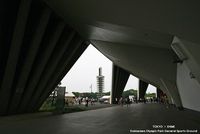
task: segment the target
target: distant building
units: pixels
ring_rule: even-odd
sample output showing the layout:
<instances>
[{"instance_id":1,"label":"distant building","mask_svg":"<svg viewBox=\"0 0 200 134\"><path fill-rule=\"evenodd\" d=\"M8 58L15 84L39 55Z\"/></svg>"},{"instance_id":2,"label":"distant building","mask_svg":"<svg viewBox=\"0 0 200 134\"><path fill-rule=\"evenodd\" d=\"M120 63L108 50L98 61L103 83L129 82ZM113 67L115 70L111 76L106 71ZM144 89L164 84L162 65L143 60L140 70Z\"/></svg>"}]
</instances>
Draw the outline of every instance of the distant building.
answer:
<instances>
[{"instance_id":1,"label":"distant building","mask_svg":"<svg viewBox=\"0 0 200 134\"><path fill-rule=\"evenodd\" d=\"M104 88L104 76L102 74L102 69L100 66L99 71L99 75L97 77L97 86L98 94L98 98L102 97L102 95Z\"/></svg>"}]
</instances>

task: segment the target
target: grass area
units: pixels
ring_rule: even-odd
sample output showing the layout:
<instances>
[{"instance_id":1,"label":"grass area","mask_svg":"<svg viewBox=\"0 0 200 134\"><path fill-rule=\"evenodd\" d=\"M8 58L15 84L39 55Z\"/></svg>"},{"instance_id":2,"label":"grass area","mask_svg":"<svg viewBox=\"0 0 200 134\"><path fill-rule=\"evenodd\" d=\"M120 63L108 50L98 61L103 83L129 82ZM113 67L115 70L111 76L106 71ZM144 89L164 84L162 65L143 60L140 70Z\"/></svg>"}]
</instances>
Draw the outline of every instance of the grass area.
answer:
<instances>
[{"instance_id":1,"label":"grass area","mask_svg":"<svg viewBox=\"0 0 200 134\"><path fill-rule=\"evenodd\" d=\"M92 110L103 108L110 107L114 105L106 104L98 104L96 105L92 105L94 106L89 105L88 107L85 107L85 105L77 105L65 106L64 109L59 112L57 111L55 106L49 105L42 106L39 111L42 112L49 112L58 113L56 112L61 113L70 113L83 111Z\"/></svg>"},{"instance_id":2,"label":"grass area","mask_svg":"<svg viewBox=\"0 0 200 134\"><path fill-rule=\"evenodd\" d=\"M63 113L69 113L83 111L88 110L84 107L74 106L65 106L63 110ZM41 107L39 111L42 112L55 112L56 110L55 104L50 103L46 102L41 106Z\"/></svg>"},{"instance_id":3,"label":"grass area","mask_svg":"<svg viewBox=\"0 0 200 134\"><path fill-rule=\"evenodd\" d=\"M71 113L76 112L88 110L86 108L80 107L64 107L63 111L61 112L64 113ZM54 107L46 107L39 110L41 112L55 112L56 110L56 108Z\"/></svg>"},{"instance_id":4,"label":"grass area","mask_svg":"<svg viewBox=\"0 0 200 134\"><path fill-rule=\"evenodd\" d=\"M53 104L51 100L46 100L42 106L41 107L39 111L42 112L46 112L61 113L70 113L84 111L96 109L108 107L112 106L113 105L105 104L100 104L90 105L87 107L84 106L86 105L68 105L70 106L64 105L66 106L62 109L64 110L58 110L56 109L56 105L55 101Z\"/></svg>"}]
</instances>

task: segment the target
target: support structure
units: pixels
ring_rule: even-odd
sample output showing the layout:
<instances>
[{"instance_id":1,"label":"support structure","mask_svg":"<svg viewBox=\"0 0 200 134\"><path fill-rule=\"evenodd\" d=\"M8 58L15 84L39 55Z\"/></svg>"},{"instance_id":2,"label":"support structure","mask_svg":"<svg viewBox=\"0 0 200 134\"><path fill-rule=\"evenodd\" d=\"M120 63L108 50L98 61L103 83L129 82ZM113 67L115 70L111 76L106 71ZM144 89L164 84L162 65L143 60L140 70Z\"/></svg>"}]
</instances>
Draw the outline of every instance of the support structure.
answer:
<instances>
[{"instance_id":1,"label":"support structure","mask_svg":"<svg viewBox=\"0 0 200 134\"><path fill-rule=\"evenodd\" d=\"M144 82L146 81L139 80L139 100L142 99L144 99L145 93L146 95L146 91L148 87L148 83Z\"/></svg>"},{"instance_id":2,"label":"support structure","mask_svg":"<svg viewBox=\"0 0 200 134\"><path fill-rule=\"evenodd\" d=\"M2 8L4 16L8 15L6 11L13 12L9 14L9 19L4 17L3 22L0 22L0 40L1 44L0 49L0 87L0 115L6 115L30 112L34 112L37 111L45 100L74 64L88 46L86 42L79 33L78 33L71 27L50 8L42 1L22 0L18 0L9 7L9 3L3 3L5 4Z\"/></svg>"},{"instance_id":3,"label":"support structure","mask_svg":"<svg viewBox=\"0 0 200 134\"><path fill-rule=\"evenodd\" d=\"M20 57L20 50L21 46L22 46L26 28L29 13L31 5L32 0L21 0L19 6L16 19L15 26L13 30L12 38L11 40L10 49L7 60L5 68L5 70L0 88L0 105L1 109L0 110L0 114L6 113L9 106L9 98L11 97L12 91L12 86L14 82L15 75L17 70L17 64Z\"/></svg>"},{"instance_id":4,"label":"support structure","mask_svg":"<svg viewBox=\"0 0 200 134\"><path fill-rule=\"evenodd\" d=\"M156 90L157 94L157 98L161 98L162 94L163 96L163 91L161 89L157 88Z\"/></svg>"},{"instance_id":5,"label":"support structure","mask_svg":"<svg viewBox=\"0 0 200 134\"><path fill-rule=\"evenodd\" d=\"M119 100L122 94L127 82L130 75L130 73L125 70L124 69L117 66L113 64L112 82L112 92L111 96L112 100L112 103L115 104L117 103L116 99L116 97L118 101Z\"/></svg>"}]
</instances>

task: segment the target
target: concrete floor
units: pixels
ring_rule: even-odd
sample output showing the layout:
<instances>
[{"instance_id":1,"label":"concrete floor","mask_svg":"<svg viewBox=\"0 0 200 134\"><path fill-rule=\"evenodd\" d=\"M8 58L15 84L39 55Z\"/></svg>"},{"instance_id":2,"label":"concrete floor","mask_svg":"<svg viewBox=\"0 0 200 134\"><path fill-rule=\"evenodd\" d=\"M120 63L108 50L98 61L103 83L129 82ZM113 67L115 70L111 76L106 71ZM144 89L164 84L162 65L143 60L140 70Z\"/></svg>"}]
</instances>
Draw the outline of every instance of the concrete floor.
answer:
<instances>
[{"instance_id":1,"label":"concrete floor","mask_svg":"<svg viewBox=\"0 0 200 134\"><path fill-rule=\"evenodd\" d=\"M45 113L37 115L32 114L28 115L22 115L6 117L0 117L0 134L123 134L130 133L130 130L147 129L153 129L152 125L175 125L175 129L196 129L200 129L200 113L188 110L179 111L173 107L167 109L164 105L158 104L134 104L129 107L123 106L125 107L117 106L100 109L88 111L67 114L61 115L55 115L45 114ZM200 130L197 131L200 133Z\"/></svg>"}]
</instances>

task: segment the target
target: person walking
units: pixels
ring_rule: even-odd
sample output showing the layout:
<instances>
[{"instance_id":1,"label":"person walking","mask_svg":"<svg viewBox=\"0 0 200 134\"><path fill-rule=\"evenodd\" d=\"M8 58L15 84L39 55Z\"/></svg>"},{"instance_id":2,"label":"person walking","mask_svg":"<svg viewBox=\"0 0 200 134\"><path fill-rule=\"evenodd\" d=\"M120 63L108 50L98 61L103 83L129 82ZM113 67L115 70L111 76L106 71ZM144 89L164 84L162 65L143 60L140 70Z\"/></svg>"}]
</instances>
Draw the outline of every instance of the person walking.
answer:
<instances>
[{"instance_id":1,"label":"person walking","mask_svg":"<svg viewBox=\"0 0 200 134\"><path fill-rule=\"evenodd\" d=\"M116 97L115 100L116 104L118 104L118 99Z\"/></svg>"},{"instance_id":2,"label":"person walking","mask_svg":"<svg viewBox=\"0 0 200 134\"><path fill-rule=\"evenodd\" d=\"M123 98L121 96L119 103L120 101L120 105L123 106Z\"/></svg>"},{"instance_id":3,"label":"person walking","mask_svg":"<svg viewBox=\"0 0 200 134\"><path fill-rule=\"evenodd\" d=\"M127 108L130 104L130 102L129 95L126 100L127 106Z\"/></svg>"},{"instance_id":4,"label":"person walking","mask_svg":"<svg viewBox=\"0 0 200 134\"><path fill-rule=\"evenodd\" d=\"M84 106L88 107L88 103L89 101L87 96L86 99L86 105Z\"/></svg>"}]
</instances>

